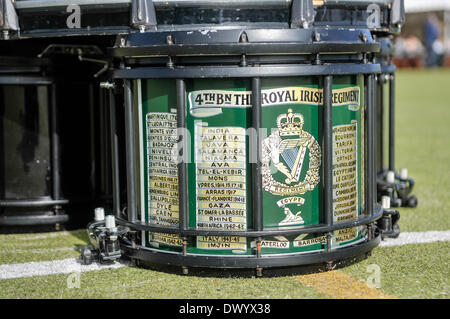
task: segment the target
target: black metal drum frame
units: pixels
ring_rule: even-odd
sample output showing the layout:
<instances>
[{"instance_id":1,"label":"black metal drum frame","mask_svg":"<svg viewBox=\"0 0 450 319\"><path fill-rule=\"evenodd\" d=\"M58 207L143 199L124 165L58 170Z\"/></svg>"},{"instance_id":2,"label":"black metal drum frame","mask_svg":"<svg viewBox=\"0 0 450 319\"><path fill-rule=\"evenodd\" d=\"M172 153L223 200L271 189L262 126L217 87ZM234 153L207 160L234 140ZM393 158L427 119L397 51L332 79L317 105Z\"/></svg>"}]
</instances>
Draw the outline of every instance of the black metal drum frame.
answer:
<instances>
[{"instance_id":1,"label":"black metal drum frame","mask_svg":"<svg viewBox=\"0 0 450 319\"><path fill-rule=\"evenodd\" d=\"M109 89L110 128L113 210L120 226L132 230L121 236L121 248L126 256L140 261L185 267L255 268L281 267L334 261L367 253L377 246L381 238L376 224L392 211L378 204L377 189L385 191L379 169L383 164L382 146L385 139L376 131L384 117L377 116L377 108L383 109L383 87L378 85L380 81L389 81L389 170L394 170L394 66L386 62L386 56L376 57L383 42L376 43L374 36L398 33L404 18L403 0L373 0L380 9L380 24L372 28L367 25L369 1L350 1L328 0L315 7L312 0L265 0L227 1L205 0L190 1L172 0L121 0L110 2L106 0L84 1L79 5L87 19L77 27L72 28L67 25L66 15L61 14L72 1L63 0L45 4L38 1L21 1L13 3L9 0L10 10L3 10L2 39L32 38L47 41L50 54L74 48L74 44L64 35L95 36L97 40L110 36L103 46L108 47L112 36L118 35L116 45L108 51L110 60L104 62L102 73L111 64L108 80L102 87ZM137 190L137 178L134 112L133 107L133 79L172 79L176 80L178 128L186 128L186 79L213 78L238 78L251 80L252 86L252 125L257 131L261 126L261 80L270 77L290 77L313 76L322 78L324 99L321 122L323 128L322 177L324 201L323 220L321 224L292 229L267 229L263 227L261 165L260 160L252 165L253 229L241 232L205 230L199 230L188 227L187 162L178 164L179 198L179 228L160 227L138 220ZM355 221L339 223L333 222L332 171L332 93L333 77L342 75L363 75L365 92L364 173L364 211ZM68 200L61 198L59 167L58 132L56 122L56 96L55 81L46 77L0 75L0 84L12 84L49 85L51 93L52 195L50 199L18 201L2 200L0 207L36 206L51 207L56 210ZM188 237L192 236L236 236L256 239L257 243L253 256L219 256L187 253ZM261 241L264 236L314 234L326 234L327 244L322 251L274 255L261 255ZM251 13L254 7L266 12L277 9L281 16L268 24L262 17L247 21L233 20L225 26L219 21L202 21L198 24L183 18L185 12L195 12L199 8L213 10L218 6L225 10L241 9ZM138 242L141 231L179 234L183 244L181 252L168 252L142 246ZM126 203L121 205L120 136L115 91L123 92L124 100ZM360 226L364 228L365 241L339 248L330 247L333 231ZM179 25L171 20L155 16L168 8L177 12L181 19ZM106 8L114 11L114 17L105 15L95 20L95 13ZM215 30L206 41L200 28ZM15 223L37 223L28 217ZM52 36L64 39L53 44ZM33 20L45 12L47 18ZM0 224L14 221L4 218ZM261 140L258 136L257 143L260 152ZM388 191L392 192L392 185L387 185ZM67 218L56 214L54 218Z\"/></svg>"},{"instance_id":2,"label":"black metal drum frame","mask_svg":"<svg viewBox=\"0 0 450 319\"><path fill-rule=\"evenodd\" d=\"M5 193L0 196L0 226L18 226L57 225L70 223L81 226L89 220L88 214L84 212L98 205L104 205L112 201L109 188L110 184L110 161L108 139L107 103L96 93L106 93L95 89L99 82L89 78L94 71L89 68L79 70L81 64L66 68L60 61L56 62L48 58L39 59L24 57L3 57L0 69L0 86L7 88L9 86L46 86L48 94L48 110L45 121L49 121L48 130L49 149L48 154L48 173L44 178L45 195L12 196L8 195L8 185L5 185ZM64 114L62 110L72 109L82 103L79 113L87 128L82 135L71 129L77 125L72 119L71 115ZM85 143L76 147L70 145L75 140L81 138ZM22 188L30 190L25 181L34 177L25 177ZM87 168L82 174L76 172L80 167ZM72 74L69 79L64 79L62 75L68 73ZM6 136L14 133L6 131L0 133ZM75 158L78 151L83 154L80 158ZM14 160L14 154L9 154L9 160ZM1 172L5 169L2 161ZM98 99L98 107L93 107ZM0 182L6 178L2 174ZM82 91L75 92L76 87ZM1 143L2 152L5 146Z\"/></svg>"},{"instance_id":3,"label":"black metal drum frame","mask_svg":"<svg viewBox=\"0 0 450 319\"><path fill-rule=\"evenodd\" d=\"M294 30L232 30L215 32L211 43L203 46L192 32L166 32L130 35L125 41L130 45L111 49L111 54L120 60L120 67L112 72L111 81L123 85L124 95L127 184L126 218L118 209L118 171L114 171L114 204L117 222L138 234L142 231L177 234L182 238L183 248L181 252L167 252L139 245L137 238L133 235L123 239L121 246L127 256L135 260L156 264L175 265L188 267L253 268L257 269L310 264L336 261L370 252L381 240L374 223L382 216L383 210L376 199L376 74L380 72L380 66L371 62L370 56L379 49L368 30L338 31L319 29L311 30L298 29ZM252 126L257 129L261 127L261 79L268 77L290 77L295 76L322 76L324 87L323 118L322 169L324 193L324 223L293 229L267 229L263 227L261 164L260 160L252 166L253 175L253 229L241 232L231 231L200 230L188 227L187 172L187 163L178 163L179 199L179 228L162 227L143 222L138 219L137 203L136 149L134 141L135 128L132 102L133 90L131 79L170 78L176 80L178 127L186 128L185 79L212 78L242 78L251 79L253 96L252 117ZM332 90L333 76L359 74L364 75L365 105L365 202L364 213L351 222L333 223L332 171ZM187 253L187 240L188 236L239 236L257 239L257 247L252 256L218 256ZM310 234L324 233L327 238L327 248L318 252L275 255L261 255L260 240L265 236ZM342 248L331 248L332 231L364 225L365 241ZM202 56L203 61L212 61L210 66L180 65L176 61L187 61L206 54L217 56ZM132 58L136 56L159 56L168 65L164 66L147 66L145 58ZM227 52L236 63L225 66L219 64L225 57L216 57L222 52ZM260 40L253 43L253 39L274 39L278 37L277 43ZM113 152L113 167L117 167L117 152ZM111 140L115 144L116 132L111 131ZM111 123L111 128L115 127L116 123Z\"/></svg>"},{"instance_id":4,"label":"black metal drum frame","mask_svg":"<svg viewBox=\"0 0 450 319\"><path fill-rule=\"evenodd\" d=\"M377 78L378 111L377 109L378 125L377 130L378 134L377 159L377 188L378 200L381 200L382 196L388 196L392 206L397 207L401 206L412 207L417 207L417 200L416 196L410 194L414 186L414 180L407 176L403 176L396 171L395 166L395 77L396 67L392 62L392 57L394 50L393 44L390 37L381 37L376 40L380 43L381 50L376 59L381 67L381 73ZM386 169L384 163L384 150L386 145L384 133L385 105L385 85L388 85L388 139L387 143L388 155L388 165ZM389 180L392 176L394 180ZM392 175L389 179L388 174Z\"/></svg>"}]
</instances>

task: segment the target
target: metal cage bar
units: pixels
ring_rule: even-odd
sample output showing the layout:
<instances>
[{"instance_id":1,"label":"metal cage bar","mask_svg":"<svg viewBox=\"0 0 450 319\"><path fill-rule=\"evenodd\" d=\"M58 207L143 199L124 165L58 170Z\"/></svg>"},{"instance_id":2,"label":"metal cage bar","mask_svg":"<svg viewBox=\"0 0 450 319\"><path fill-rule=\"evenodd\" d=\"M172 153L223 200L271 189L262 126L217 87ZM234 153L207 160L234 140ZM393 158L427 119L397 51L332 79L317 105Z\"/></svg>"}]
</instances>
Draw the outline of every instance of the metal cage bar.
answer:
<instances>
[{"instance_id":1,"label":"metal cage bar","mask_svg":"<svg viewBox=\"0 0 450 319\"><path fill-rule=\"evenodd\" d=\"M164 232L176 234L183 236L234 236L257 237L273 235L314 233L329 232L340 229L354 227L373 222L381 216L381 209L377 206L375 193L376 189L375 173L376 171L375 160L372 155L368 157L369 153L376 154L375 134L374 130L376 125L375 112L375 100L374 93L376 89L375 76L371 73L364 75L365 83L365 149L365 177L366 185L365 200L366 204L365 213L356 220L352 222L333 224L332 220L332 193L327 195L328 207L331 207L325 217L325 223L304 227L299 229L273 230L263 229L262 223L256 222L255 230L242 232L224 231L217 231L190 229L187 220L183 221L180 219L180 228L167 228L159 226L155 226L136 220L136 202L129 190L136 188L131 184L135 183L134 152L134 145L129 145L134 142L133 123L129 123L132 117L131 103L132 89L130 85L130 80L124 79L125 102L126 116L125 116L127 148L127 185L128 197L132 199L128 204L128 222L120 218L119 223L141 230L153 232ZM324 75L324 104L328 104L328 112L324 112L324 123L326 118L328 129L328 138L325 138L325 125L324 129L324 149L328 149L327 156L332 155L332 112L331 108L332 86L332 75ZM184 80L177 79L177 107L184 116L180 116L180 121L185 115L185 94L186 90ZM328 178L332 177L332 158L324 159L327 164ZM260 78L252 78L252 88L260 89ZM185 190L187 197L187 183L183 182L180 187ZM179 123L186 128L186 123ZM332 187L332 180L327 182ZM256 114L251 115L256 118Z\"/></svg>"},{"instance_id":2,"label":"metal cage bar","mask_svg":"<svg viewBox=\"0 0 450 319\"><path fill-rule=\"evenodd\" d=\"M364 146L364 173L363 171L364 177L364 190L365 188L364 197L364 209L365 213L369 212L369 203L371 200L369 190L369 177L370 167L368 162L369 156L369 141L368 128L367 121L369 117L369 107L368 105L370 100L369 95L370 94L368 82L369 82L369 75L364 75L364 142L363 140Z\"/></svg>"},{"instance_id":3,"label":"metal cage bar","mask_svg":"<svg viewBox=\"0 0 450 319\"><path fill-rule=\"evenodd\" d=\"M187 138L184 134L187 126L186 103L186 85L184 79L176 79L177 119L177 127L183 131L178 133L178 142L181 146L181 151L179 148L181 159L177 165L178 171L178 185L179 207L179 228L184 231L188 229L189 222L188 191L188 178L187 157L189 152L186 139Z\"/></svg>"},{"instance_id":4,"label":"metal cage bar","mask_svg":"<svg viewBox=\"0 0 450 319\"><path fill-rule=\"evenodd\" d=\"M263 230L263 221L262 198L262 186L261 163L261 132L262 120L261 97L261 80L258 76L252 79L252 124L256 134L256 138L254 140L256 143L255 148L256 154L256 162L252 164L252 175L253 189L252 193L253 203L253 229L257 231Z\"/></svg>"},{"instance_id":5,"label":"metal cage bar","mask_svg":"<svg viewBox=\"0 0 450 319\"><path fill-rule=\"evenodd\" d=\"M133 112L132 93L131 80L124 80L124 98L125 120L126 159L127 181L127 202L128 200L127 209L128 221L133 222L137 221L136 189L136 151L134 133L134 121Z\"/></svg>"},{"instance_id":6,"label":"metal cage bar","mask_svg":"<svg viewBox=\"0 0 450 319\"><path fill-rule=\"evenodd\" d=\"M333 80L332 76L328 75L323 78L324 95L323 100L323 138L322 149L323 165L324 213L324 223L330 226L333 225L333 201L332 186L333 181L332 174L333 157L332 156L333 152L332 119L332 88Z\"/></svg>"},{"instance_id":7,"label":"metal cage bar","mask_svg":"<svg viewBox=\"0 0 450 319\"><path fill-rule=\"evenodd\" d=\"M381 83L377 86L378 88L378 93L377 91L379 102L377 105L378 107L378 112L379 120L378 127L377 125L379 131L378 138L379 140L377 144L378 146L378 150L377 173L383 171L384 167L384 111L384 84L381 79L378 83ZM384 76L382 73L380 76Z\"/></svg>"},{"instance_id":8,"label":"metal cage bar","mask_svg":"<svg viewBox=\"0 0 450 319\"><path fill-rule=\"evenodd\" d=\"M374 75L365 75L365 130L365 170L366 170L365 174L366 178L365 180L366 188L365 199L366 213L372 212L374 208L374 198L376 197L375 164L376 154L373 152L376 147L375 140L375 129L373 116L376 116L374 100Z\"/></svg>"},{"instance_id":9,"label":"metal cage bar","mask_svg":"<svg viewBox=\"0 0 450 319\"><path fill-rule=\"evenodd\" d=\"M370 180L372 184L371 194L375 194L372 198L372 209L376 208L377 200L377 183L376 179L377 173L377 165L376 161L377 157L377 139L378 137L376 133L377 125L377 83L378 75L372 73L372 88L371 113L371 117L372 123L371 121L372 143L371 154L373 155L368 158L371 160L371 178Z\"/></svg>"},{"instance_id":10,"label":"metal cage bar","mask_svg":"<svg viewBox=\"0 0 450 319\"><path fill-rule=\"evenodd\" d=\"M395 169L395 149L394 145L395 141L395 78L394 74L391 74L389 80L389 144L388 142L389 148L389 170L394 171Z\"/></svg>"},{"instance_id":11,"label":"metal cage bar","mask_svg":"<svg viewBox=\"0 0 450 319\"><path fill-rule=\"evenodd\" d=\"M50 132L51 136L50 140L51 146L51 154L52 176L52 196L53 200L59 200L61 195L60 182L60 167L59 144L60 146L59 133L57 119L57 103L56 86L57 85L53 84L48 87L50 91Z\"/></svg>"},{"instance_id":12,"label":"metal cage bar","mask_svg":"<svg viewBox=\"0 0 450 319\"><path fill-rule=\"evenodd\" d=\"M292 229L264 229L261 231L256 231L252 230L248 231L225 231L188 229L183 231L178 228L173 228L158 226L154 226L150 224L141 222L140 221L130 222L122 219L118 219L118 223L131 228L138 230L160 233L179 234L182 236L225 236L250 237L254 238L259 237L281 235L296 235L314 233L324 233L331 232L336 230L355 227L371 223L380 218L383 212L380 205L377 205L372 213L373 214L365 214L358 216L355 220L348 222L335 223L331 226L324 224L319 224Z\"/></svg>"},{"instance_id":13,"label":"metal cage bar","mask_svg":"<svg viewBox=\"0 0 450 319\"><path fill-rule=\"evenodd\" d=\"M113 192L113 209L116 216L120 218L120 188L119 165L119 140L117 130L116 111L116 107L115 98L113 90L109 90L109 99L110 131L111 153L112 153L111 160Z\"/></svg>"}]
</instances>

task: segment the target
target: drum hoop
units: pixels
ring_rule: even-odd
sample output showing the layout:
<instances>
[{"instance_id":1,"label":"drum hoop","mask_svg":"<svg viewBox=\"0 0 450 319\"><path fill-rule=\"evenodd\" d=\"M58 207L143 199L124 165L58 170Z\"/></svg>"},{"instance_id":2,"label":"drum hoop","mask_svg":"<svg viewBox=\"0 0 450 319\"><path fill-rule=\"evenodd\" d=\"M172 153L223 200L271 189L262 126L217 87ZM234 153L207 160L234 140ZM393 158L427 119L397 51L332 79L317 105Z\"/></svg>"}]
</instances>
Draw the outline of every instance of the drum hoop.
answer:
<instances>
[{"instance_id":1,"label":"drum hoop","mask_svg":"<svg viewBox=\"0 0 450 319\"><path fill-rule=\"evenodd\" d=\"M160 67L145 67L130 69L118 69L113 71L112 78L117 79L126 79L171 78L175 79L180 78L199 78L199 73L204 78L241 78L264 77L306 76L335 75L368 74L371 73L381 73L380 64L337 63L336 64L320 65L289 65L271 66L235 67L213 66L209 67L199 66L176 68Z\"/></svg>"},{"instance_id":2,"label":"drum hoop","mask_svg":"<svg viewBox=\"0 0 450 319\"><path fill-rule=\"evenodd\" d=\"M208 255L188 254L184 255L180 252L175 252L163 251L138 245L134 248L130 245L126 243L121 243L121 247L129 258L137 259L152 264L175 265L182 265L186 267L227 268L254 268L258 267L267 268L295 266L317 264L332 261L342 260L363 255L378 246L381 240L381 235L377 234L370 240L363 240L348 246L340 247L327 251L325 249L309 252L293 253L274 255L264 255L259 257L256 255L235 255L231 256L223 255Z\"/></svg>"}]
</instances>

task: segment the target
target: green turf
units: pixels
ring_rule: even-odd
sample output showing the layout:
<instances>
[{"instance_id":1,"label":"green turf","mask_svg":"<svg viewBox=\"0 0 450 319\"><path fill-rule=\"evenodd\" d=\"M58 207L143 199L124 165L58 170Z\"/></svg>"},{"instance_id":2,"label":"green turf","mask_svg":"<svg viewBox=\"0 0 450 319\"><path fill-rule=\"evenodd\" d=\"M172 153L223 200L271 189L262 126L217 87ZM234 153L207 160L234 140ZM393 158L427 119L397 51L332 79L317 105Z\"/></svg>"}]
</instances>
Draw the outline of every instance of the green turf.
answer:
<instances>
[{"instance_id":1,"label":"green turf","mask_svg":"<svg viewBox=\"0 0 450 319\"><path fill-rule=\"evenodd\" d=\"M450 70L437 69L435 70L399 70L396 79L396 115L395 164L397 169L404 167L408 168L410 176L416 180L414 192L419 198L419 206L415 209L404 208L400 209L401 217L400 221L401 231L450 230L450 224L450 122Z\"/></svg>"},{"instance_id":2,"label":"green turf","mask_svg":"<svg viewBox=\"0 0 450 319\"><path fill-rule=\"evenodd\" d=\"M0 264L7 264L29 262L33 261L54 260L79 256L79 247L87 245L88 239L86 230L79 230L67 232L57 232L34 234L0 234Z\"/></svg>"},{"instance_id":3,"label":"green turf","mask_svg":"<svg viewBox=\"0 0 450 319\"><path fill-rule=\"evenodd\" d=\"M318 293L312 288L306 287L297 280L291 277L263 278L215 278L177 275L146 269L131 267L112 270L93 271L81 274L80 288L67 288L67 281L68 275L56 275L28 278L10 279L0 281L0 298L167 298L171 299L200 298L237 298L248 299L271 298L323 298L327 297Z\"/></svg>"},{"instance_id":4,"label":"green turf","mask_svg":"<svg viewBox=\"0 0 450 319\"><path fill-rule=\"evenodd\" d=\"M370 264L375 264L380 267L381 279L381 289L391 295L403 298L450 298L450 267L449 263L450 249L450 242L437 242L426 244L413 244L401 246L389 247L379 247L374 250L371 257L361 262L345 268L341 270L352 275L356 278L365 282L372 273L367 268Z\"/></svg>"},{"instance_id":5,"label":"green turf","mask_svg":"<svg viewBox=\"0 0 450 319\"><path fill-rule=\"evenodd\" d=\"M174 299L185 298L328 298L311 288L303 285L296 279L290 276L267 278L224 278L185 276L152 270L133 267L127 267L114 270L93 271L81 274L80 288L67 288L67 274L27 278L0 280L0 298L170 298ZM450 272L449 264L450 242L419 244L391 247L380 247L375 249L371 257L359 263L340 269L344 272L350 274L361 281L365 281L371 273L367 271L367 266L374 264L379 265L381 272L381 289L390 295L405 298L449 298L450 290Z\"/></svg>"}]
</instances>

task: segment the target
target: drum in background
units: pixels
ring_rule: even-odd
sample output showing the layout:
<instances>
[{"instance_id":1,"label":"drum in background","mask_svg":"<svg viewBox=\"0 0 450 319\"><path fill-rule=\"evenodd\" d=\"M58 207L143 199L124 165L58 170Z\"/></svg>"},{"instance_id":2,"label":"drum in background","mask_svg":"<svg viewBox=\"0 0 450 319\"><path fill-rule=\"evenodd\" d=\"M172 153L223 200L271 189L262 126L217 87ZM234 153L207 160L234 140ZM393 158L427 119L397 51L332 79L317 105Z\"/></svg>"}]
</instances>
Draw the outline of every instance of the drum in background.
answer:
<instances>
[{"instance_id":1,"label":"drum in background","mask_svg":"<svg viewBox=\"0 0 450 319\"><path fill-rule=\"evenodd\" d=\"M380 51L374 57L376 62L380 64L381 68L381 72L377 77L377 117L378 121L377 134L377 172L378 198L380 202L383 196L389 197L392 207L416 207L418 202L417 197L411 194L414 186L414 180L408 174L406 167L396 171L395 164L395 148L394 144L395 136L395 77L396 67L393 61L394 48L393 38L401 31L401 27L405 21L404 1L388 1L387 12L390 18L387 22L390 27L383 30L375 27L371 29L374 38L380 45ZM399 231L393 233L393 237L398 236Z\"/></svg>"},{"instance_id":2,"label":"drum in background","mask_svg":"<svg viewBox=\"0 0 450 319\"><path fill-rule=\"evenodd\" d=\"M414 185L414 180L408 174L408 170L404 167L398 172L395 167L395 77L396 67L392 61L394 51L394 47L391 36L387 37L378 37L377 41L380 43L381 50L376 56L376 61L381 65L381 72L377 79L377 116L378 120L377 135L378 139L377 148L377 171L378 197L380 201L383 196L389 197L391 205L395 207L416 207L418 203L417 196L411 195ZM386 152L387 154L387 166L386 164Z\"/></svg>"},{"instance_id":3,"label":"drum in background","mask_svg":"<svg viewBox=\"0 0 450 319\"><path fill-rule=\"evenodd\" d=\"M395 162L394 135L395 127L395 74L396 68L392 61L392 56L394 49L392 41L394 36L400 32L405 20L404 0L381 0L373 1L363 0L347 1L323 0L316 8L314 26L330 26L346 28L353 27L367 27L371 32L373 37L380 45L380 52L374 55L375 63L379 63L381 67L381 73L377 77L377 94L376 98L377 110L377 151L378 197L380 201L383 196L389 197L390 204L395 207L402 206L415 207L418 199L410 194L414 185L414 180L408 176L408 169L395 170ZM387 157L388 164L384 165ZM384 111L386 104L388 111Z\"/></svg>"},{"instance_id":4,"label":"drum in background","mask_svg":"<svg viewBox=\"0 0 450 319\"><path fill-rule=\"evenodd\" d=\"M405 20L404 0L353 0L349 1L331 0L321 0L317 1L313 1L315 10L314 25L323 27L328 26L346 28L360 27L369 29L374 34L396 34L400 32L401 27Z\"/></svg>"},{"instance_id":5,"label":"drum in background","mask_svg":"<svg viewBox=\"0 0 450 319\"><path fill-rule=\"evenodd\" d=\"M117 147L111 147L110 109L111 94L99 87L102 75L109 67L108 57L104 54L106 48L114 45L115 35L138 29L143 31L151 28L153 20L149 19L147 1L105 1L101 0L95 1L52 1L40 0L18 1L4 0L0 9L1 36L0 49L6 60L0 71L3 75L3 92L14 90L15 99L7 94L3 108L9 118L1 118L6 125L2 133L5 138L13 132L16 136L6 142L2 171L8 171L2 178L2 225L68 224L72 227L86 224L93 207L100 206L120 211L120 205L113 208L111 199L112 179L111 153L113 148L118 158L124 157ZM18 154L15 150L22 141L23 154L29 157L20 161L14 161ZM115 142L123 141L123 129L120 122L115 131ZM12 108L16 100L21 101L23 110ZM115 101L122 101L121 92L113 93ZM117 197L121 197L121 191L117 190ZM31 167L34 174L27 173ZM15 127L12 131L9 123Z\"/></svg>"},{"instance_id":6,"label":"drum in background","mask_svg":"<svg viewBox=\"0 0 450 319\"><path fill-rule=\"evenodd\" d=\"M105 205L110 193L110 170L109 161L110 153L109 144L104 133L109 131L105 105L101 100L97 86L85 79L80 79L74 71L54 63L49 59L15 58L2 57L0 69L1 115L0 122L1 150L0 226L60 225L70 223L74 226L86 223L88 219L88 212L96 205Z\"/></svg>"},{"instance_id":7,"label":"drum in background","mask_svg":"<svg viewBox=\"0 0 450 319\"><path fill-rule=\"evenodd\" d=\"M125 0L121 1L113 0L109 1L99 0L90 1L78 0L72 1L66 0L50 1L34 0L14 1L14 9L18 22L18 30L10 30L8 37L20 36L21 38L78 35L102 35L124 33L128 32L131 27L131 0Z\"/></svg>"}]
</instances>

